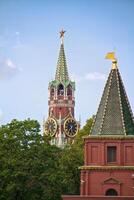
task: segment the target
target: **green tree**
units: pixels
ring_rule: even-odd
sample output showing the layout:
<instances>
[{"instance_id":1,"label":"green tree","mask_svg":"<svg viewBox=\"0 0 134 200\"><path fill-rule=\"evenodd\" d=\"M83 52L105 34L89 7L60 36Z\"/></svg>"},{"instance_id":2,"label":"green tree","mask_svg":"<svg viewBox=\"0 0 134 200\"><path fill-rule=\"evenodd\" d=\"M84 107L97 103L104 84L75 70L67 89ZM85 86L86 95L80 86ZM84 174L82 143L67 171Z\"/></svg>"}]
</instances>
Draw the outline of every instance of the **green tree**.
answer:
<instances>
[{"instance_id":1,"label":"green tree","mask_svg":"<svg viewBox=\"0 0 134 200\"><path fill-rule=\"evenodd\" d=\"M48 139L40 134L40 125L36 120L29 120L21 121L14 120L10 123L1 127L0 130L0 200L39 200L37 199L45 200L59 200L62 192L61 189L61 179L59 167L59 159L61 155L61 150L55 146L50 146Z\"/></svg>"},{"instance_id":2,"label":"green tree","mask_svg":"<svg viewBox=\"0 0 134 200\"><path fill-rule=\"evenodd\" d=\"M89 118L83 128L80 130L75 139L73 144L68 146L63 150L61 159L60 160L61 170L63 174L63 179L62 183L63 189L62 188L63 194L79 194L80 186L80 172L78 168L78 167L83 165L84 160L83 158L84 142L83 137L89 135L93 120L92 118Z\"/></svg>"},{"instance_id":3,"label":"green tree","mask_svg":"<svg viewBox=\"0 0 134 200\"><path fill-rule=\"evenodd\" d=\"M86 122L87 123L83 126L82 130L81 128L77 135L75 139L75 142L74 143L79 146L81 150L83 150L84 142L84 141L83 137L86 136L90 135L90 132L93 121L93 118L89 118Z\"/></svg>"},{"instance_id":4,"label":"green tree","mask_svg":"<svg viewBox=\"0 0 134 200\"><path fill-rule=\"evenodd\" d=\"M79 132L73 144L69 145L65 148L61 149L53 145L50 145L50 139L52 138L45 137L40 134L40 125L36 120L32 120L28 119L23 121L13 120L9 123L0 127L0 200L5 200L60 200L62 194L79 194L79 180L80 172L78 169L79 166L83 165L83 141L82 137L89 134L89 132L92 123L92 119L87 120L86 124Z\"/></svg>"}]
</instances>

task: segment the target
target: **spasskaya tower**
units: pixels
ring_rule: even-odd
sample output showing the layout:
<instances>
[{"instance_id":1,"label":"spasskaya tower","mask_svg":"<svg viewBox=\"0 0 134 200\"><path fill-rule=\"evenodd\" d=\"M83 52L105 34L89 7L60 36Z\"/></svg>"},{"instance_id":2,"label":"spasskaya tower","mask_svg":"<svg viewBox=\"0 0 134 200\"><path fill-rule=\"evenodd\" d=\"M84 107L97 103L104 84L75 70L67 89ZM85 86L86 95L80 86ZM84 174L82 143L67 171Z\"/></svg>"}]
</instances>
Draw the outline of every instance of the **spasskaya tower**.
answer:
<instances>
[{"instance_id":1,"label":"spasskaya tower","mask_svg":"<svg viewBox=\"0 0 134 200\"><path fill-rule=\"evenodd\" d=\"M79 124L75 119L74 115L75 99L74 95L75 89L75 82L71 81L69 77L66 61L64 49L64 37L65 31L62 30L60 33L60 37L61 41L59 56L57 64L55 79L50 82L49 83L48 89L49 95L48 104L49 106L48 117L46 121L44 121L44 134L49 135L52 137L51 143L56 145L62 148L68 143L72 142L78 131L79 125Z\"/></svg>"}]
</instances>

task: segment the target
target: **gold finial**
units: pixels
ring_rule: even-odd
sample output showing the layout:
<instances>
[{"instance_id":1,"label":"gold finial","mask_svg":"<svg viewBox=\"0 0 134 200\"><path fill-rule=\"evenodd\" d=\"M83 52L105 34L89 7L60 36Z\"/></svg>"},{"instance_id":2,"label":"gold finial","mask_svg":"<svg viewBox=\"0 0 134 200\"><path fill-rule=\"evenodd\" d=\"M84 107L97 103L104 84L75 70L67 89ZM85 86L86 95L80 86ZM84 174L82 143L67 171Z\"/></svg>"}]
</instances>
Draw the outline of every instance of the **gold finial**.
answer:
<instances>
[{"instance_id":1,"label":"gold finial","mask_svg":"<svg viewBox=\"0 0 134 200\"><path fill-rule=\"evenodd\" d=\"M112 69L117 69L117 59L115 57L115 52L111 52L107 53L108 54L104 57L107 59L113 60L112 61Z\"/></svg>"},{"instance_id":2,"label":"gold finial","mask_svg":"<svg viewBox=\"0 0 134 200\"><path fill-rule=\"evenodd\" d=\"M60 32L61 43L63 43L64 35L66 31L64 31L63 28Z\"/></svg>"}]
</instances>

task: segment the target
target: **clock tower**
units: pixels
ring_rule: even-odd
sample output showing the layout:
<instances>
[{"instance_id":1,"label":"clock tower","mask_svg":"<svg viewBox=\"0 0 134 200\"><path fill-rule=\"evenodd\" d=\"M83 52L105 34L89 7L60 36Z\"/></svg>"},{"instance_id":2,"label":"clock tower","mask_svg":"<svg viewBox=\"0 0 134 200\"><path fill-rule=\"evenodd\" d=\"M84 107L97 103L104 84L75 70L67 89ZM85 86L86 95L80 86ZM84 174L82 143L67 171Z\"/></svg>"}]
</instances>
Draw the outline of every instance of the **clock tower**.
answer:
<instances>
[{"instance_id":1,"label":"clock tower","mask_svg":"<svg viewBox=\"0 0 134 200\"><path fill-rule=\"evenodd\" d=\"M49 135L52 137L51 143L56 145L62 148L68 143L72 143L78 131L79 125L79 123L75 120L74 113L75 99L74 95L75 89L75 82L71 81L69 77L66 61L64 49L64 37L65 31L62 30L60 33L60 37L61 41L60 50L57 65L55 77L55 79L50 82L49 83L48 89L49 95L48 104L49 108L48 113L48 117L46 121L44 121L44 134Z\"/></svg>"}]
</instances>

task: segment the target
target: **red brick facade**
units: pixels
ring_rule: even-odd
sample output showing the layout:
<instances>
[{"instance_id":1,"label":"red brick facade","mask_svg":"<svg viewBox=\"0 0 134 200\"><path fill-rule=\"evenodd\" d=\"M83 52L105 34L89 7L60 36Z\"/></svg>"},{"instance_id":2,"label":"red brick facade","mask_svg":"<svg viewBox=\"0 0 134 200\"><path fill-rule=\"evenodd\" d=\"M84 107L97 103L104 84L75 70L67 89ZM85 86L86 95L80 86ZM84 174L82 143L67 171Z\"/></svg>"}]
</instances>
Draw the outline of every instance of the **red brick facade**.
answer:
<instances>
[{"instance_id":1,"label":"red brick facade","mask_svg":"<svg viewBox=\"0 0 134 200\"><path fill-rule=\"evenodd\" d=\"M134 138L115 138L117 139L111 138L105 138L101 137L101 140L96 138L90 137L85 139L85 162L83 168L82 166L81 175L81 195L103 195L105 196L107 191L112 188L112 189L116 190L119 196L134 196L134 142ZM116 146L117 151L116 154L116 162L110 163L112 162L107 162L107 148L110 146Z\"/></svg>"},{"instance_id":2,"label":"red brick facade","mask_svg":"<svg viewBox=\"0 0 134 200\"><path fill-rule=\"evenodd\" d=\"M121 199L125 200L130 199L134 199L134 138L130 137L118 137L120 138L100 137L102 138L89 136L89 137L85 138L84 156L85 158L83 167L81 167L81 177L80 196L64 196L63 199L66 200L92 200L90 199L97 200L103 199L112 200L116 200ZM107 162L107 148L110 146L116 146L116 162L110 163ZM118 197L106 197L107 193L111 188L117 192Z\"/></svg>"},{"instance_id":3,"label":"red brick facade","mask_svg":"<svg viewBox=\"0 0 134 200\"><path fill-rule=\"evenodd\" d=\"M59 119L59 114L61 114L61 118L63 119L68 116L70 112L71 114L74 118L74 108L75 104L74 97L71 95L68 96L58 95L55 94L55 96L50 96L49 103L48 101L49 109L49 116L52 113L55 118L58 119ZM56 91L55 92L56 94Z\"/></svg>"}]
</instances>

